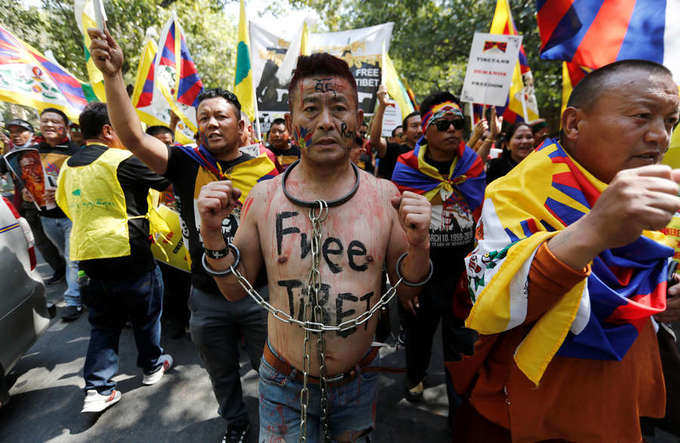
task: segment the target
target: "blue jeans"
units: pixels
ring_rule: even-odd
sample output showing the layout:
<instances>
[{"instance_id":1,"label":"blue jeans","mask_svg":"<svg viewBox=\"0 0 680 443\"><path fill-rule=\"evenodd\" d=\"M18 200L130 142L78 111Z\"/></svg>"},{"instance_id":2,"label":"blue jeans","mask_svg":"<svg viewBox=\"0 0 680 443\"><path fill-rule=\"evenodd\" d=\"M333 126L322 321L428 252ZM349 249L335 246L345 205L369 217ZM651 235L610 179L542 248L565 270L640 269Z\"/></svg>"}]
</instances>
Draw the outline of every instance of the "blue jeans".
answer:
<instances>
[{"instance_id":1,"label":"blue jeans","mask_svg":"<svg viewBox=\"0 0 680 443\"><path fill-rule=\"evenodd\" d=\"M160 345L163 285L160 271L157 265L154 270L134 279L97 280L93 279L81 288L84 301L89 310L89 321L91 325L91 334L84 368L85 390L96 389L100 394L109 395L117 384L111 380L118 370L118 353L120 333L127 320L131 320L138 353L137 364L145 373L152 373L160 367L159 358L164 351Z\"/></svg>"},{"instance_id":2,"label":"blue jeans","mask_svg":"<svg viewBox=\"0 0 680 443\"><path fill-rule=\"evenodd\" d=\"M40 217L41 223L46 236L57 248L64 258L67 264L66 277L67 288L64 294L64 300L67 306L81 306L80 290L77 281L78 267L78 263L69 259L70 235L72 226L72 222L67 218L58 218Z\"/></svg>"},{"instance_id":3,"label":"blue jeans","mask_svg":"<svg viewBox=\"0 0 680 443\"><path fill-rule=\"evenodd\" d=\"M227 301L222 294L206 292L192 286L189 303L191 313L190 322L191 337L197 348L210 378L218 405L218 412L228 424L235 423L243 424L248 422L248 411L243 399L239 368L239 348L242 336L245 340L246 350L252 366L257 372L267 336L267 311L252 300L251 296L247 296L235 302ZM262 291L263 297L268 298Z\"/></svg>"},{"instance_id":4,"label":"blue jeans","mask_svg":"<svg viewBox=\"0 0 680 443\"><path fill-rule=\"evenodd\" d=\"M297 369L287 376L279 372L263 359L260 364L259 381L259 418L260 422L259 441L278 441L293 442L298 441L300 430L300 392L303 384L296 380ZM373 430L375 426L375 415L377 399L378 372L360 372L355 378L346 384L337 385L329 384L328 394L329 424L331 438L335 439L349 431L359 432ZM310 392L307 416L307 441L311 443L322 441L320 421L320 392L319 385L310 383L308 387ZM368 366L378 366L381 358L377 356ZM370 438L370 431L361 438Z\"/></svg>"}]
</instances>

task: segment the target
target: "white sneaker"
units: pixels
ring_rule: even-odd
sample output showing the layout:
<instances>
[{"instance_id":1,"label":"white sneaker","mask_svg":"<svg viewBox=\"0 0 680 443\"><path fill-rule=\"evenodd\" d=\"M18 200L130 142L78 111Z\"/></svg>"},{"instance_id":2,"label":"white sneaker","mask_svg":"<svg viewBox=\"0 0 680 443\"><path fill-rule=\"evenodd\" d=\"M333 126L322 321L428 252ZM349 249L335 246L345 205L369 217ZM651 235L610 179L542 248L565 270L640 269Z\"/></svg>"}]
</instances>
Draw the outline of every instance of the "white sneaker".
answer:
<instances>
[{"instance_id":1,"label":"white sneaker","mask_svg":"<svg viewBox=\"0 0 680 443\"><path fill-rule=\"evenodd\" d=\"M173 363L173 358L168 354L164 354L159 357L159 362L163 364L154 372L149 374L144 374L142 382L145 385L152 385L157 383L163 377L164 373L172 367Z\"/></svg>"},{"instance_id":2,"label":"white sneaker","mask_svg":"<svg viewBox=\"0 0 680 443\"><path fill-rule=\"evenodd\" d=\"M81 413L96 412L100 412L117 403L121 399L122 395L120 391L114 390L109 395L102 395L92 388L91 390L87 390L86 395Z\"/></svg>"}]
</instances>

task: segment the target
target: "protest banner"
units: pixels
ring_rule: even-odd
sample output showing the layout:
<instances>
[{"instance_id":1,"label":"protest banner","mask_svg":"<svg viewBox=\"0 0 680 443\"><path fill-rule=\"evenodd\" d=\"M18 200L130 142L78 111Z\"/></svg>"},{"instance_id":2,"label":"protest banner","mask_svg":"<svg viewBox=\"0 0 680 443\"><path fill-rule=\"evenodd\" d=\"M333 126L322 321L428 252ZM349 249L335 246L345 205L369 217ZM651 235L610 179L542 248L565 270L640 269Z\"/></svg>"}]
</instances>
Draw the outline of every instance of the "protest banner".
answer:
<instances>
[{"instance_id":1,"label":"protest banner","mask_svg":"<svg viewBox=\"0 0 680 443\"><path fill-rule=\"evenodd\" d=\"M338 32L322 33L309 33L307 46L310 53L327 52L346 61L355 78L357 84L359 105L366 115L372 115L377 99L376 93L381 79L381 61L383 48L388 51L394 24L392 22L370 27ZM250 36L253 76L256 87L255 93L264 131L268 130L271 120L288 111L288 83L282 84L276 74L292 44L251 21L250 26ZM301 38L305 33L299 33ZM293 45L299 48L300 44Z\"/></svg>"},{"instance_id":2,"label":"protest banner","mask_svg":"<svg viewBox=\"0 0 680 443\"><path fill-rule=\"evenodd\" d=\"M471 47L463 88L461 94L461 101L473 103L497 106L506 106L514 69L517 62L522 36L475 33Z\"/></svg>"}]
</instances>

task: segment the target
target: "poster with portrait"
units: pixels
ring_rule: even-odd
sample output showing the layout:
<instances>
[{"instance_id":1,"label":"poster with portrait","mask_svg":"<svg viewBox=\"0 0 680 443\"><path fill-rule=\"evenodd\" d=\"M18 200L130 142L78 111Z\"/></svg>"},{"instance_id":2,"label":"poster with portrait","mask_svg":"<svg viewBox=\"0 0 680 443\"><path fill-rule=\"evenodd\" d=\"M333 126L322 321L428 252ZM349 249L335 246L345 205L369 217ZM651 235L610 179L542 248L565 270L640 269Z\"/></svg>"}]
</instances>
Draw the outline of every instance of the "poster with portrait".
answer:
<instances>
[{"instance_id":1,"label":"poster with portrait","mask_svg":"<svg viewBox=\"0 0 680 443\"><path fill-rule=\"evenodd\" d=\"M327 52L346 61L355 78L357 85L359 105L365 114L371 115L376 105L377 91L381 78L381 64L383 48L388 53L394 24L390 22L375 26L338 32L322 33L310 33L309 38L310 51L314 53ZM276 75L279 67L283 61L290 43L251 21L250 26L251 52L253 75L259 112L269 114L284 113L288 111L288 84L281 84Z\"/></svg>"},{"instance_id":2,"label":"poster with portrait","mask_svg":"<svg viewBox=\"0 0 680 443\"><path fill-rule=\"evenodd\" d=\"M32 148L15 149L4 156L6 162L15 182L25 189L31 196L35 205L39 209L46 206L45 191L47 189L56 187L56 183L50 183L47 175L43 167L39 150Z\"/></svg>"}]
</instances>

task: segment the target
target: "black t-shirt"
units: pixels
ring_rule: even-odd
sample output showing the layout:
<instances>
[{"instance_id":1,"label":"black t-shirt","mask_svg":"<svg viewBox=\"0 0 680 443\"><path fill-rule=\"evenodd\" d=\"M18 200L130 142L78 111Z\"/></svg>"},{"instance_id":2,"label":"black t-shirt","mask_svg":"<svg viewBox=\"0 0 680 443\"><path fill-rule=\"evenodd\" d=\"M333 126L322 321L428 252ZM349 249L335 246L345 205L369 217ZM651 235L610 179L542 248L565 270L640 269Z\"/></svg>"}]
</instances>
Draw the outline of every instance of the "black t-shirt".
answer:
<instances>
[{"instance_id":1,"label":"black t-shirt","mask_svg":"<svg viewBox=\"0 0 680 443\"><path fill-rule=\"evenodd\" d=\"M68 158L81 149L74 143L70 141L66 141L65 143L59 144L53 147L45 142L41 142L30 147L38 150L46 173L49 186L56 186L59 173L63 164ZM51 209L42 208L39 214L41 217L56 218L66 218L66 216L60 208L57 206Z\"/></svg>"},{"instance_id":2,"label":"black t-shirt","mask_svg":"<svg viewBox=\"0 0 680 443\"><path fill-rule=\"evenodd\" d=\"M282 172L286 170L290 164L299 159L300 155L300 150L298 146L294 144L290 144L289 149L280 149L274 148L270 143L267 147L276 157L281 169L279 172Z\"/></svg>"},{"instance_id":3,"label":"black t-shirt","mask_svg":"<svg viewBox=\"0 0 680 443\"><path fill-rule=\"evenodd\" d=\"M191 257L191 275L192 285L206 292L219 294L219 290L213 278L204 271L201 262L203 251L203 246L200 237L200 220L195 202L202 185L215 180L201 166L178 147L170 146L168 150L168 165L164 176L172 183L180 215L180 219L183 236ZM239 224L239 212L236 208L230 216L223 221L223 233L228 239L233 239ZM253 158L247 154L243 153L240 157L231 161L218 161L223 171L226 175L236 166Z\"/></svg>"},{"instance_id":4,"label":"black t-shirt","mask_svg":"<svg viewBox=\"0 0 680 443\"><path fill-rule=\"evenodd\" d=\"M413 149L407 145L403 144L387 143L385 155L381 158L379 158L378 169L378 177L391 180L394 169L399 155L406 153Z\"/></svg>"},{"instance_id":5,"label":"black t-shirt","mask_svg":"<svg viewBox=\"0 0 680 443\"><path fill-rule=\"evenodd\" d=\"M487 184L488 184L499 178L504 176L512 170L517 164L511 157L510 152L506 150L504 150L500 157L493 159L488 162L486 174L486 180Z\"/></svg>"},{"instance_id":6,"label":"black t-shirt","mask_svg":"<svg viewBox=\"0 0 680 443\"><path fill-rule=\"evenodd\" d=\"M149 229L149 221L145 218L137 218L128 221L129 237L131 254L125 257L121 257L80 261L78 266L92 278L104 280L126 278L138 276L153 269L154 265L154 259L150 249L151 241ZM147 196L150 188L163 191L170 185L169 181L154 173L136 157L132 156L119 163L117 170L117 177L124 194L127 213L129 217L142 216L148 212ZM106 146L93 144L81 149L67 160L67 166L74 167L89 165L101 156L108 149Z\"/></svg>"}]
</instances>

